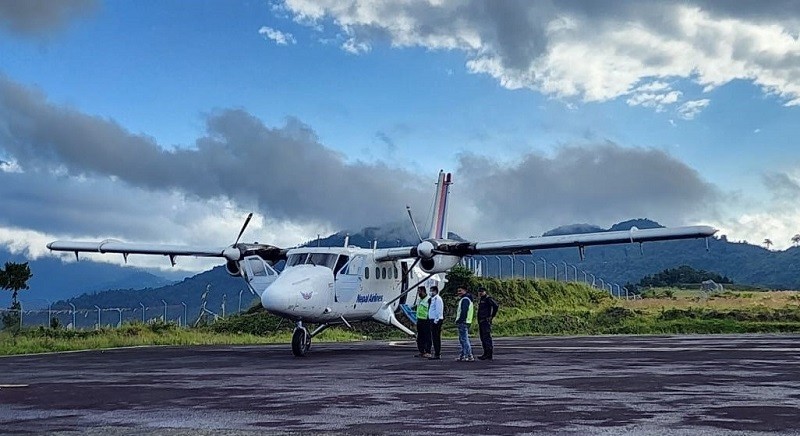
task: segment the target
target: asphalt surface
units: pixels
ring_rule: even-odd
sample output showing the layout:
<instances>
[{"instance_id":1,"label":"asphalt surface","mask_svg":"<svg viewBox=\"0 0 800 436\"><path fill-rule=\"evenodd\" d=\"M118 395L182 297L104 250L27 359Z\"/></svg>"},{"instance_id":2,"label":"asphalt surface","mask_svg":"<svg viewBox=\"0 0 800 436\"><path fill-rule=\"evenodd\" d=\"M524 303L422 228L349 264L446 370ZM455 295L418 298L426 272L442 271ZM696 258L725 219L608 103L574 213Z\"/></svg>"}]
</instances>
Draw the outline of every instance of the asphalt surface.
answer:
<instances>
[{"instance_id":1,"label":"asphalt surface","mask_svg":"<svg viewBox=\"0 0 800 436\"><path fill-rule=\"evenodd\" d=\"M0 433L73 434L254 434L258 433L335 434L405 433L410 434L503 434L526 433L555 434L800 434L800 335L749 335L745 336L601 337L552 337L497 340L494 362L455 363L457 343L446 343L443 361L415 359L413 344L380 342L315 344L307 358L292 358L289 346L228 346L139 348L0 358Z\"/></svg>"}]
</instances>

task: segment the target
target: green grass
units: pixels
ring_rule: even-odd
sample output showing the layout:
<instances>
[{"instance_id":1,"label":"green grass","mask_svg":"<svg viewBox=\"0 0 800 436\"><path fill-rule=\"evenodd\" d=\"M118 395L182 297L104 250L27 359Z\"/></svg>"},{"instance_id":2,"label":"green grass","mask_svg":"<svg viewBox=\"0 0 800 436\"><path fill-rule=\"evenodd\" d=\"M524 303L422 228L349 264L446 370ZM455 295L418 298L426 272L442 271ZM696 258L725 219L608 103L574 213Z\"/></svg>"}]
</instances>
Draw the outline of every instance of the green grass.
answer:
<instances>
[{"instance_id":1,"label":"green grass","mask_svg":"<svg viewBox=\"0 0 800 436\"><path fill-rule=\"evenodd\" d=\"M206 345L286 344L291 342L291 331L279 331L264 335L257 335L249 333L219 333L208 328L190 329L180 328L173 324L155 323L157 324L128 324L118 329L81 330L25 329L15 334L6 331L0 332L0 355L24 354L92 349L102 349L137 346L179 345ZM352 341L365 339L363 335L337 328L332 328L315 337L315 341Z\"/></svg>"}]
</instances>

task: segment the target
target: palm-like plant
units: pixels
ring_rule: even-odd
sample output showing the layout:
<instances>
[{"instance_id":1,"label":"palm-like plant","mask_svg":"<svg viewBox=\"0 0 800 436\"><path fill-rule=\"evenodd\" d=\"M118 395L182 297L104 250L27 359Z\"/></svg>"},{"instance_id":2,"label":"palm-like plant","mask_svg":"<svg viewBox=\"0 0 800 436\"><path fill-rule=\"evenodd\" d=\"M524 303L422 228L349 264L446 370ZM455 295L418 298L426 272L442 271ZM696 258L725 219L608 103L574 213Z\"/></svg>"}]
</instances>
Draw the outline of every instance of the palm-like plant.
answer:
<instances>
[{"instance_id":1,"label":"palm-like plant","mask_svg":"<svg viewBox=\"0 0 800 436\"><path fill-rule=\"evenodd\" d=\"M763 243L768 251L773 244L773 243L770 238L765 238L767 239L764 239Z\"/></svg>"},{"instance_id":2,"label":"palm-like plant","mask_svg":"<svg viewBox=\"0 0 800 436\"><path fill-rule=\"evenodd\" d=\"M800 245L800 234L795 234L791 239L792 243L796 246Z\"/></svg>"}]
</instances>

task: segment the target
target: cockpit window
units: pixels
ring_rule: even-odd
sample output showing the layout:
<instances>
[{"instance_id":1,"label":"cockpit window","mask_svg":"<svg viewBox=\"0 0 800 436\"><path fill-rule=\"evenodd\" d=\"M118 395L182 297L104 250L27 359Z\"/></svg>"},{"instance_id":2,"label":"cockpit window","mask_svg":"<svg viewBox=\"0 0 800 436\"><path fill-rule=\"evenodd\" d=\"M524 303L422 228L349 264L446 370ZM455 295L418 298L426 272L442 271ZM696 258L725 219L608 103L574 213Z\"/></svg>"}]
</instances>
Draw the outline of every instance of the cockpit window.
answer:
<instances>
[{"instance_id":1,"label":"cockpit window","mask_svg":"<svg viewBox=\"0 0 800 436\"><path fill-rule=\"evenodd\" d=\"M304 264L308 255L307 253L301 253L299 254L295 254L289 255L286 262L286 266L289 267Z\"/></svg>"},{"instance_id":2,"label":"cockpit window","mask_svg":"<svg viewBox=\"0 0 800 436\"><path fill-rule=\"evenodd\" d=\"M286 266L289 267L305 264L320 266L324 266L331 269L335 267L341 268L347 261L347 256L342 256L343 260L339 262L336 262L340 255L329 253L299 253L288 256Z\"/></svg>"},{"instance_id":3,"label":"cockpit window","mask_svg":"<svg viewBox=\"0 0 800 436\"><path fill-rule=\"evenodd\" d=\"M333 269L336 264L337 254L323 253L311 253L307 259L306 264L312 264L316 266L324 266Z\"/></svg>"}]
</instances>

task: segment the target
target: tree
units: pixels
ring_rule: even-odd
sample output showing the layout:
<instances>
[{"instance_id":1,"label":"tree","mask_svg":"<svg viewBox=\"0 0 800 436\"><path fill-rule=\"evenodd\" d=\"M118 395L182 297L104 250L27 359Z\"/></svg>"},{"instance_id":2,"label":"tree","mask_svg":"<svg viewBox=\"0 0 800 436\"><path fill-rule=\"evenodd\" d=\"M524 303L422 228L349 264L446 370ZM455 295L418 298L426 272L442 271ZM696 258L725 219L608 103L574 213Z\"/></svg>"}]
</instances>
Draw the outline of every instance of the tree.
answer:
<instances>
[{"instance_id":1,"label":"tree","mask_svg":"<svg viewBox=\"0 0 800 436\"><path fill-rule=\"evenodd\" d=\"M28 263L20 263L6 262L4 269L0 269L0 288L12 291L12 306L18 306L17 296L19 291L29 289L27 282L32 276Z\"/></svg>"},{"instance_id":2,"label":"tree","mask_svg":"<svg viewBox=\"0 0 800 436\"><path fill-rule=\"evenodd\" d=\"M791 239L792 243L796 246L800 245L800 234L795 234Z\"/></svg>"},{"instance_id":3,"label":"tree","mask_svg":"<svg viewBox=\"0 0 800 436\"><path fill-rule=\"evenodd\" d=\"M12 303L8 312L4 312L2 316L2 322L5 328L19 329L21 306L17 299L18 291L20 290L29 289L27 282L32 276L28 263L18 263L6 262L4 268L0 270L0 288L12 291Z\"/></svg>"},{"instance_id":4,"label":"tree","mask_svg":"<svg viewBox=\"0 0 800 436\"><path fill-rule=\"evenodd\" d=\"M768 251L773 244L773 243L770 238L765 238L767 239L764 239L763 243Z\"/></svg>"}]
</instances>

